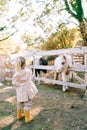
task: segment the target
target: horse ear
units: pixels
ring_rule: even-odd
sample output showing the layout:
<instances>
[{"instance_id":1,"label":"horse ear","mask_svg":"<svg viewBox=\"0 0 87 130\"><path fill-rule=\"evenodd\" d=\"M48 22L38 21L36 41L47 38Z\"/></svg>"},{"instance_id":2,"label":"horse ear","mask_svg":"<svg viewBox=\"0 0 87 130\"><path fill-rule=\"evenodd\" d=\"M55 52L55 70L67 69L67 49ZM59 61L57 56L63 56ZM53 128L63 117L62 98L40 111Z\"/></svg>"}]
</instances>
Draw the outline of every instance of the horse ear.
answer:
<instances>
[{"instance_id":1,"label":"horse ear","mask_svg":"<svg viewBox=\"0 0 87 130\"><path fill-rule=\"evenodd\" d=\"M64 55L63 56L63 57L66 61L66 56Z\"/></svg>"}]
</instances>

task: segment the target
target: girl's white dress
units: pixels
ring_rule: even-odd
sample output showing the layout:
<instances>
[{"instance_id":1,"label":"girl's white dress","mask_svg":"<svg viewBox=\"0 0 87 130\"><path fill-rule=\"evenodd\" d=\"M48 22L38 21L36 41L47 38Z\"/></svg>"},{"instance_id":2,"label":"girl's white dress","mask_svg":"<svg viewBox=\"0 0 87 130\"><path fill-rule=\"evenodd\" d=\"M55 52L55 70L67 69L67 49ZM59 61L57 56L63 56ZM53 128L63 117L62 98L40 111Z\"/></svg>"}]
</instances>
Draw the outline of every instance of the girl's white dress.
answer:
<instances>
[{"instance_id":1,"label":"girl's white dress","mask_svg":"<svg viewBox=\"0 0 87 130\"><path fill-rule=\"evenodd\" d=\"M22 69L22 70L15 72L13 76L12 81L13 85L16 87L17 101L20 102L25 102L31 100L29 99L33 99L38 92L38 90L34 83L33 84L32 77L32 71L29 69Z\"/></svg>"}]
</instances>

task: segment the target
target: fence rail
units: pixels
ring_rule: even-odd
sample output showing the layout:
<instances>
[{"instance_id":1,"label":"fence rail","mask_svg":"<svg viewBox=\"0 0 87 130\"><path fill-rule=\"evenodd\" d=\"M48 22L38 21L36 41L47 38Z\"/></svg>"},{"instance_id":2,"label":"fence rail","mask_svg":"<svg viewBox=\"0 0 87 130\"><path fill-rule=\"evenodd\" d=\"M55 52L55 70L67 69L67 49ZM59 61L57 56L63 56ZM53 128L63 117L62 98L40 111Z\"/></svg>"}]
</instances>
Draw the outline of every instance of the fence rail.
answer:
<instances>
[{"instance_id":1,"label":"fence rail","mask_svg":"<svg viewBox=\"0 0 87 130\"><path fill-rule=\"evenodd\" d=\"M27 60L32 57L32 58L34 61L36 57L41 56L55 56L53 55L57 56L61 54L68 54L72 56L74 61L74 63L70 68L71 71L76 72L82 72L86 73L84 75L84 79L82 79L82 83L81 84L77 84L68 82L66 82L55 80L50 79L46 78L39 77L35 77L35 73L34 75L34 79L37 80L46 82L50 82L54 84L56 84L68 86L78 88L85 89L85 95L87 98L87 47L84 47L80 48L76 48L62 49L58 50L44 51L35 51L22 53L14 55L12 60L15 60L17 57L22 56L26 58L26 60ZM47 66L37 65L33 64L31 67L31 65L28 67L33 69L33 70L37 69L41 69L54 70L54 66L53 65ZM75 55L76 56L78 56L79 54L79 58L80 61L77 60L79 59L77 57L75 59ZM75 77L77 77L78 81L80 79L81 82L81 78L78 78L76 74ZM78 65L78 62L80 63Z\"/></svg>"}]
</instances>

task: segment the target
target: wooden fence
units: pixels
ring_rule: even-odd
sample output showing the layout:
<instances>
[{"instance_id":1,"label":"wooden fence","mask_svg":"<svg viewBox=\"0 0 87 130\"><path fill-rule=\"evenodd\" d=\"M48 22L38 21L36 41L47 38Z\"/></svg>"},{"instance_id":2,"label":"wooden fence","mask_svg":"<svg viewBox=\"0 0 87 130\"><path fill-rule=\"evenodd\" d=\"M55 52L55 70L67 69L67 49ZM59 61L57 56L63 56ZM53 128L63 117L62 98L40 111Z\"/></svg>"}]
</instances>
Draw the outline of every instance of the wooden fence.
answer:
<instances>
[{"instance_id":1,"label":"wooden fence","mask_svg":"<svg viewBox=\"0 0 87 130\"><path fill-rule=\"evenodd\" d=\"M69 82L65 82L61 81L48 78L44 77L35 77L35 69L41 69L54 70L54 66L52 65L45 66L39 65L32 64L34 65L31 66L30 64L29 68L33 68L34 75L34 79L39 81L48 82L54 84L63 85L76 88L84 89L85 91L85 95L87 98L87 47L83 47L79 48L75 48L63 49L58 50L44 51L40 51L26 52L22 54L22 53L14 55L14 59L13 60L17 59L15 58L21 56L22 56L26 58L27 61L28 59L32 58L34 62L35 58L42 56L46 56L44 57L51 56L57 56L61 54L68 54L72 56L74 64L70 67L70 70L73 71L74 77L74 78L80 82L79 84ZM84 77L83 79L81 78L76 74L78 72L82 72L84 73ZM74 57L78 56L76 57L80 56L79 59L80 60L79 62L77 57L77 59Z\"/></svg>"},{"instance_id":2,"label":"wooden fence","mask_svg":"<svg viewBox=\"0 0 87 130\"><path fill-rule=\"evenodd\" d=\"M4 80L5 68L5 62L8 57L8 55L4 54L0 54L0 81L3 81Z\"/></svg>"}]
</instances>

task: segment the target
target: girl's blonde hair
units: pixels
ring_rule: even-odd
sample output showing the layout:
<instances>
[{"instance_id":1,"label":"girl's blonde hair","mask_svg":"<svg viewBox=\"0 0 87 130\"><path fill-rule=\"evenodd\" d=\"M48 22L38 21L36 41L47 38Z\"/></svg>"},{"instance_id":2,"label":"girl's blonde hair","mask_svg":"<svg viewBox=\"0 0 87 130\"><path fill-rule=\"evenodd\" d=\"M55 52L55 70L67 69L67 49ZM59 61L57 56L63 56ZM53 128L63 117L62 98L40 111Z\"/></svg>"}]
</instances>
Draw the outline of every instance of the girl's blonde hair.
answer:
<instances>
[{"instance_id":1,"label":"girl's blonde hair","mask_svg":"<svg viewBox=\"0 0 87 130\"><path fill-rule=\"evenodd\" d=\"M16 63L16 70L20 70L25 68L25 66L26 62L24 57L21 56L17 58Z\"/></svg>"}]
</instances>

